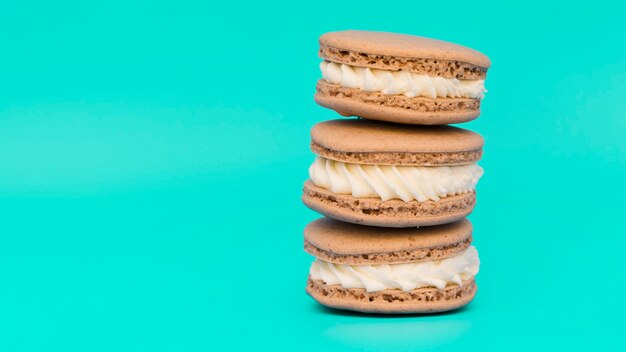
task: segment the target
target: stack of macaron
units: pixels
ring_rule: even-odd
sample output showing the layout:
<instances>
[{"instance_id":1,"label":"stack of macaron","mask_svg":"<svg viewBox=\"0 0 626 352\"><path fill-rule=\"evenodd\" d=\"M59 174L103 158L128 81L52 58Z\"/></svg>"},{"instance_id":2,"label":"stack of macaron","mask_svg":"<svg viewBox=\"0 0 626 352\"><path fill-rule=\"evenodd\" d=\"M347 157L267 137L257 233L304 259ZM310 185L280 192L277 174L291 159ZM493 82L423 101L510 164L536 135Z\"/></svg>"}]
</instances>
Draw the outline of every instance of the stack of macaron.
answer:
<instances>
[{"instance_id":1,"label":"stack of macaron","mask_svg":"<svg viewBox=\"0 0 626 352\"><path fill-rule=\"evenodd\" d=\"M421 37L379 32L343 31L323 34L320 38L321 78L317 85L316 102L346 117L317 124L311 129L311 149L318 156L310 167L302 198L305 205L325 216L309 224L304 231L304 249L317 259L311 265L306 291L318 302L329 307L374 313L427 313L456 309L470 302L476 293L475 277L479 268L478 254L472 243L472 225L465 217L472 212L476 201L476 184L484 172L477 163L482 156L483 138L475 132L445 125L470 121L479 115L486 74L490 61L486 56L474 50L451 43Z\"/></svg>"}]
</instances>

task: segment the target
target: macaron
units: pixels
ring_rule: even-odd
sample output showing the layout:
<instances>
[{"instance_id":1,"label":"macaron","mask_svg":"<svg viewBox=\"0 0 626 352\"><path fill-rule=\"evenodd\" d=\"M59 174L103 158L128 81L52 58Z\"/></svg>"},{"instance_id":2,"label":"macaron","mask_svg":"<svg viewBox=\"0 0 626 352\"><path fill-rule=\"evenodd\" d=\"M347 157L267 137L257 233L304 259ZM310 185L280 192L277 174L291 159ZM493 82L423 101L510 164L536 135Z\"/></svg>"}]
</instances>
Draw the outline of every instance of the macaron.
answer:
<instances>
[{"instance_id":1,"label":"macaron","mask_svg":"<svg viewBox=\"0 0 626 352\"><path fill-rule=\"evenodd\" d=\"M475 277L479 269L478 253L472 245L472 224L466 219L445 225L417 228L388 228L360 226L325 218L313 221L304 230L304 249L316 258L310 268L306 291L310 296L323 305L335 308L374 313L427 313L451 310L464 306L474 298L476 291Z\"/></svg>"},{"instance_id":2,"label":"macaron","mask_svg":"<svg viewBox=\"0 0 626 352\"><path fill-rule=\"evenodd\" d=\"M474 132L450 126L428 126L404 125L361 119L339 119L319 123L311 129L311 150L318 155L309 169L309 179L304 183L302 200L306 206L326 216L351 223L374 226L393 227L407 227L436 225L456 221L470 214L476 201L475 186L484 172L477 162L482 157L483 138Z\"/></svg>"},{"instance_id":3,"label":"macaron","mask_svg":"<svg viewBox=\"0 0 626 352\"><path fill-rule=\"evenodd\" d=\"M423 37L391 33L350 30L323 34L319 39L322 77L317 84L315 99L318 104L336 111L343 116L357 116L370 119L409 124L434 125L467 122L479 116L481 101L486 91L484 83L490 63L489 58L478 51L456 44Z\"/></svg>"}]
</instances>

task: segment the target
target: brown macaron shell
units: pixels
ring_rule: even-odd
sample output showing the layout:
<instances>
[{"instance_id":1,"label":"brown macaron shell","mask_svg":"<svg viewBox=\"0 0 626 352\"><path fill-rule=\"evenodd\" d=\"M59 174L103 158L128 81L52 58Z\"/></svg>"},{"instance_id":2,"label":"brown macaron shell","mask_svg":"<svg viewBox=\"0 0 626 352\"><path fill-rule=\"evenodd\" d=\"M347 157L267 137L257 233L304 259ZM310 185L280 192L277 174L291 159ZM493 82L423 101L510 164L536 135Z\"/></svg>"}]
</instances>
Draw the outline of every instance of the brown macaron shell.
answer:
<instances>
[{"instance_id":1,"label":"brown macaron shell","mask_svg":"<svg viewBox=\"0 0 626 352\"><path fill-rule=\"evenodd\" d=\"M396 199L383 201L379 198L358 198L345 194L337 194L317 186L311 180L304 183L302 201L307 207L323 215L350 223L370 226L393 227L406 227L439 225L457 221L467 216L473 211L476 200L476 192L471 192L442 198L438 201L427 200L421 203L415 200L408 202Z\"/></svg>"},{"instance_id":2,"label":"brown macaron shell","mask_svg":"<svg viewBox=\"0 0 626 352\"><path fill-rule=\"evenodd\" d=\"M433 313L454 310L468 304L475 296L477 289L474 279L464 280L462 286L454 285L449 285L441 289L430 287L419 288L409 291L404 291L396 289L368 292L364 289L353 288L349 289L336 285L327 285L322 281L309 278L305 289L308 294L319 303L332 308L356 311L366 313L389 314L400 314Z\"/></svg>"},{"instance_id":3,"label":"brown macaron shell","mask_svg":"<svg viewBox=\"0 0 626 352\"><path fill-rule=\"evenodd\" d=\"M377 121L358 119L343 119L326 121L316 124L311 130L311 148L314 153L328 159L350 163L377 165L415 166L449 166L470 164L476 162L481 158L484 141L480 135L471 131L451 126L409 126Z\"/></svg>"},{"instance_id":4,"label":"brown macaron shell","mask_svg":"<svg viewBox=\"0 0 626 352\"><path fill-rule=\"evenodd\" d=\"M326 60L350 65L395 71L404 70L416 73L450 78L467 79L484 79L491 63L488 57L476 50L449 42L418 36L383 32L349 30L345 31L324 33L319 39L319 56Z\"/></svg>"},{"instance_id":5,"label":"brown macaron shell","mask_svg":"<svg viewBox=\"0 0 626 352\"><path fill-rule=\"evenodd\" d=\"M356 116L374 120L386 121L404 124L429 125L441 125L467 122L474 119L480 115L480 99L470 98L441 98L435 99L424 97L417 97L409 98L403 95L391 95L378 92L369 92L358 89L342 87L320 79L317 84L314 100L321 106L334 110L344 117Z\"/></svg>"},{"instance_id":6,"label":"brown macaron shell","mask_svg":"<svg viewBox=\"0 0 626 352\"><path fill-rule=\"evenodd\" d=\"M360 226L343 222L328 218L320 218L308 224L304 231L304 247L306 252L324 261L337 264L360 265L393 264L439 260L455 256L470 246L472 238L472 226L469 220L465 219L445 225L429 227L392 228Z\"/></svg>"}]
</instances>

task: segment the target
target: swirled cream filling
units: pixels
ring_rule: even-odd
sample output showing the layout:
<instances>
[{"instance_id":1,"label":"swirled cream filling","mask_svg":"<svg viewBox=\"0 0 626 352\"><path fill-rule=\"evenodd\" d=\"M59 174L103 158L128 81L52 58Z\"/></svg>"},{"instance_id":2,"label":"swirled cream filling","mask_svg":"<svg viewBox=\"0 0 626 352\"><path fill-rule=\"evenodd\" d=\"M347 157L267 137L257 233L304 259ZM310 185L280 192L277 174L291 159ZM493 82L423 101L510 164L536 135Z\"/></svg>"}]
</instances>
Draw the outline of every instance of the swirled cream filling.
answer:
<instances>
[{"instance_id":1,"label":"swirled cream filling","mask_svg":"<svg viewBox=\"0 0 626 352\"><path fill-rule=\"evenodd\" d=\"M348 88L355 88L370 92L380 92L384 94L398 94L411 98L415 97L442 98L475 98L482 99L486 90L484 86L484 80L461 80L454 78L447 78L414 73L406 71L392 71L359 67L327 61L322 61L320 65L323 79L328 82Z\"/></svg>"},{"instance_id":2,"label":"swirled cream filling","mask_svg":"<svg viewBox=\"0 0 626 352\"><path fill-rule=\"evenodd\" d=\"M338 194L349 194L356 198L373 197L381 198L383 202L392 199L400 199L406 202L414 200L421 202L429 200L437 201L443 197L472 192L483 173L483 169L475 163L470 165L433 167L370 165L345 163L324 158L318 156L309 169L310 180L317 186Z\"/></svg>"},{"instance_id":3,"label":"swirled cream filling","mask_svg":"<svg viewBox=\"0 0 626 352\"><path fill-rule=\"evenodd\" d=\"M410 291L417 288L426 287L434 287L441 289L451 284L462 285L464 280L472 279L478 272L480 263L477 250L474 246L470 246L460 254L446 259L431 261L401 264L355 265L334 264L317 259L312 264L310 268L310 277L314 280L320 280L329 285L339 285L344 288L363 288L368 292L374 292L389 289L399 289L405 291Z\"/></svg>"}]
</instances>

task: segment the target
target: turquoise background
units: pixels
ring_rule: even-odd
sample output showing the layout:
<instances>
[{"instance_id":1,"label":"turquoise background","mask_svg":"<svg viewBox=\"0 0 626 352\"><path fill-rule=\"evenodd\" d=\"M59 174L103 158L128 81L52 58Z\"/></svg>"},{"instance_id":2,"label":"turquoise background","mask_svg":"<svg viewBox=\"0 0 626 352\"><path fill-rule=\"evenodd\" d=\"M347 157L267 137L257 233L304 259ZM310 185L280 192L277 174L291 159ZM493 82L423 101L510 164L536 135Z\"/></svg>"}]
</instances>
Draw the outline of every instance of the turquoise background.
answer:
<instances>
[{"instance_id":1,"label":"turquoise background","mask_svg":"<svg viewBox=\"0 0 626 352\"><path fill-rule=\"evenodd\" d=\"M339 350L414 351L426 349L463 350L626 349L623 337L626 288L624 281L624 208L626 169L626 64L624 9L602 2L530 2L382 1L279 2L210 1L0 2L0 351L100 351ZM300 203L301 187L314 156L308 149L310 126L338 115L315 105L312 98L318 77L317 38L323 32L350 28L412 33L457 42L481 50L492 59L482 117L463 126L485 135L486 143L478 205L471 217L482 262L477 299L468 307L449 314L403 317L381 317L337 312L320 307L303 292L311 258L302 251L302 228L318 216Z\"/></svg>"}]
</instances>

